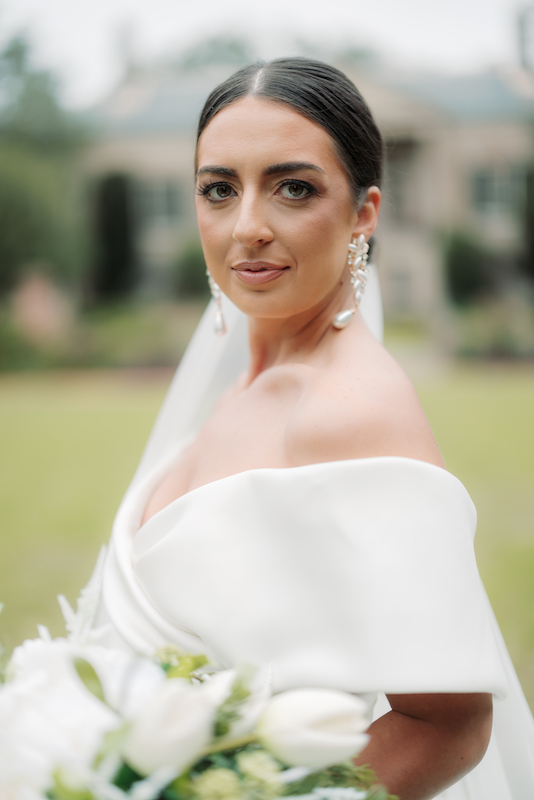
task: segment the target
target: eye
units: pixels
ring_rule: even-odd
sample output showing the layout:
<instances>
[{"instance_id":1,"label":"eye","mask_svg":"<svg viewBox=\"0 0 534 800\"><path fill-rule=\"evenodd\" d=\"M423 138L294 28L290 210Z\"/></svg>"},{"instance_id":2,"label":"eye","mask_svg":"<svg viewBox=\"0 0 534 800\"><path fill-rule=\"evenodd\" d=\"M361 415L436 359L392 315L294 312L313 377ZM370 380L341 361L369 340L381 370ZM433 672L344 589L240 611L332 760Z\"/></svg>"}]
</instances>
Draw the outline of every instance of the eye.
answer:
<instances>
[{"instance_id":1,"label":"eye","mask_svg":"<svg viewBox=\"0 0 534 800\"><path fill-rule=\"evenodd\" d=\"M206 196L209 201L214 202L221 202L232 196L235 194L234 190L229 184L222 182L218 182L199 187L198 192L201 196Z\"/></svg>"},{"instance_id":2,"label":"eye","mask_svg":"<svg viewBox=\"0 0 534 800\"><path fill-rule=\"evenodd\" d=\"M304 199L309 197L315 193L315 189L309 184L305 182L292 180L294 181L287 181L282 184L281 185L278 190L282 197L289 199L296 200Z\"/></svg>"}]
</instances>

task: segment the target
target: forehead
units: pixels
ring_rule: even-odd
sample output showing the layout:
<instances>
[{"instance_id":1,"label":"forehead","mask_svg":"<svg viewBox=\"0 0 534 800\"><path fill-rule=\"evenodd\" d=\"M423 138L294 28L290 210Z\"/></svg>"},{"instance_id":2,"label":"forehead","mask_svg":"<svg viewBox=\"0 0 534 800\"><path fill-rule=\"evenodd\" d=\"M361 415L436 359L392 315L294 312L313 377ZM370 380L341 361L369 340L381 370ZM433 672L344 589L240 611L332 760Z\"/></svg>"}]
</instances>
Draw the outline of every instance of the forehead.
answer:
<instances>
[{"instance_id":1,"label":"forehead","mask_svg":"<svg viewBox=\"0 0 534 800\"><path fill-rule=\"evenodd\" d=\"M257 166L288 161L301 161L312 162L326 171L343 171L336 153L332 138L326 130L287 105L258 97L246 97L235 102L218 112L208 125L199 140L198 153L198 167L208 164L231 166L253 164Z\"/></svg>"}]
</instances>

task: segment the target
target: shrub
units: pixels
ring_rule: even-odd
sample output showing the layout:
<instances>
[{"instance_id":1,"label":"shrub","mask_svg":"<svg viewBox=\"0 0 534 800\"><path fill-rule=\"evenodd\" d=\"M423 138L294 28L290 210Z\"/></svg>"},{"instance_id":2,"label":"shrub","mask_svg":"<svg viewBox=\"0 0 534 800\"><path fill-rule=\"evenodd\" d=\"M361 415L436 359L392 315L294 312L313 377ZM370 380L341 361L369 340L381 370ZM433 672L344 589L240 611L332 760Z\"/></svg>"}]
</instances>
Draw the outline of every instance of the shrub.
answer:
<instances>
[{"instance_id":1,"label":"shrub","mask_svg":"<svg viewBox=\"0 0 534 800\"><path fill-rule=\"evenodd\" d=\"M470 234L460 231L455 231L446 238L444 244L445 277L448 294L453 303L462 306L470 303L492 288L492 272L494 257L489 251Z\"/></svg>"},{"instance_id":2,"label":"shrub","mask_svg":"<svg viewBox=\"0 0 534 800\"><path fill-rule=\"evenodd\" d=\"M9 290L18 282L27 264L34 262L46 262L51 275L62 282L68 282L79 270L83 264L84 246L81 223L76 206L72 201L72 191L65 169L53 160L37 155L26 149L13 145L3 144L0 148L0 294Z\"/></svg>"},{"instance_id":3,"label":"shrub","mask_svg":"<svg viewBox=\"0 0 534 800\"><path fill-rule=\"evenodd\" d=\"M201 298L209 295L209 288L206 273L206 267L203 253L201 245L198 239L194 239L189 241L184 247L177 259L175 264L174 277L174 285L176 292L180 298Z\"/></svg>"}]
</instances>

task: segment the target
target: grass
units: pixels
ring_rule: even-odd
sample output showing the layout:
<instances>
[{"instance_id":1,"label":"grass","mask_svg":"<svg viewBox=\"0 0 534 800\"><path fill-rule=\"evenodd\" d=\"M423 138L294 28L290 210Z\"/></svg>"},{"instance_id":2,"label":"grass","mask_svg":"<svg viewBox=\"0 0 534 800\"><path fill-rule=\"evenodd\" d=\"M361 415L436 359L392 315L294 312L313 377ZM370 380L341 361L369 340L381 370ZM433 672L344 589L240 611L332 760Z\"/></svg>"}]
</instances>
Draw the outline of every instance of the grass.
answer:
<instances>
[{"instance_id":1,"label":"grass","mask_svg":"<svg viewBox=\"0 0 534 800\"><path fill-rule=\"evenodd\" d=\"M55 596L61 591L73 602L89 575L100 545L108 539L114 514L135 468L171 375L164 371L85 372L4 374L0 379L0 598L5 604L0 626L12 645L36 634L35 622L47 624L55 636L64 631ZM418 391L450 470L465 483L478 509L477 555L483 578L529 701L534 707L534 369L485 365L439 372L418 382Z\"/></svg>"},{"instance_id":2,"label":"grass","mask_svg":"<svg viewBox=\"0 0 534 800\"><path fill-rule=\"evenodd\" d=\"M179 302L171 300L164 302L128 302L103 306L80 312L57 340L44 334L30 337L17 326L12 307L0 303L0 372L69 368L137 368L149 365L175 365L185 350L206 304L204 299Z\"/></svg>"},{"instance_id":3,"label":"grass","mask_svg":"<svg viewBox=\"0 0 534 800\"><path fill-rule=\"evenodd\" d=\"M476 549L479 566L485 585L531 707L534 709L534 376L534 367L472 366L457 370L451 375L418 387L422 403L429 418L449 469L460 478L469 491L478 511Z\"/></svg>"},{"instance_id":4,"label":"grass","mask_svg":"<svg viewBox=\"0 0 534 800\"><path fill-rule=\"evenodd\" d=\"M102 543L108 540L115 510L135 468L171 374L90 372L5 375L0 380L0 418L2 447L0 461L0 596L5 604L0 626L12 643L18 643L23 637L34 636L36 621L48 625L55 635L64 630L55 595L61 591L74 601L80 588L89 576L94 559Z\"/></svg>"}]
</instances>

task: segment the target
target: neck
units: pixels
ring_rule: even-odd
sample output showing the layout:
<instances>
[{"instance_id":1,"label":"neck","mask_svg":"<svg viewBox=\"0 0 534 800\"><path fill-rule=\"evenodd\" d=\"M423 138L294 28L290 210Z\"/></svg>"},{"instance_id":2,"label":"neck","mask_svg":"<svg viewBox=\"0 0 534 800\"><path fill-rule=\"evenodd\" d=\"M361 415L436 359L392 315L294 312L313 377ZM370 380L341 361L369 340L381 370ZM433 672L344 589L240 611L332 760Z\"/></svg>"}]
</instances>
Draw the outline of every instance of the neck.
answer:
<instances>
[{"instance_id":1,"label":"neck","mask_svg":"<svg viewBox=\"0 0 534 800\"><path fill-rule=\"evenodd\" d=\"M318 305L301 313L285 318L261 318L249 317L249 342L251 357L248 379L249 384L263 371L271 367L291 363L306 361L319 345L331 337L341 335L333 327L332 322L336 313L353 305L352 287L346 275L328 296Z\"/></svg>"}]
</instances>

